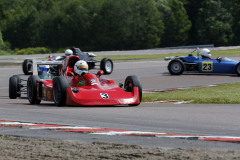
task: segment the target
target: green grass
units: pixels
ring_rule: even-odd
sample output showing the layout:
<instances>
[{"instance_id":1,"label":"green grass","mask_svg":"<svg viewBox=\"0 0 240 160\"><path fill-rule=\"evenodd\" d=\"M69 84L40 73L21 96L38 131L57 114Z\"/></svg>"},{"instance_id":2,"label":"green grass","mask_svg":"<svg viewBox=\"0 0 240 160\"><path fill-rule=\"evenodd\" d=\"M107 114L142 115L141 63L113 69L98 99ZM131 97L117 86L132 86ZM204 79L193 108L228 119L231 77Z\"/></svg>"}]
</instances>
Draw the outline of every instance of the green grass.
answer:
<instances>
[{"instance_id":1,"label":"green grass","mask_svg":"<svg viewBox=\"0 0 240 160\"><path fill-rule=\"evenodd\" d=\"M164 59L164 57L175 56L184 56L190 54L188 53L172 53L170 54L164 54L148 55L113 55L107 56L109 58L113 60L135 60L148 59L152 60L153 59ZM240 56L240 49L235 49L237 50L223 50L215 51L211 51L211 53L213 57L222 56ZM98 56L95 58L101 60L102 58L107 57L105 56ZM196 52L192 55L197 56Z\"/></svg>"},{"instance_id":2,"label":"green grass","mask_svg":"<svg viewBox=\"0 0 240 160\"><path fill-rule=\"evenodd\" d=\"M237 55L240 56L240 49L234 49L232 50L225 50L211 51L211 54L214 56L226 56L230 55L235 56Z\"/></svg>"},{"instance_id":3,"label":"green grass","mask_svg":"<svg viewBox=\"0 0 240 160\"><path fill-rule=\"evenodd\" d=\"M194 101L190 103L207 103L228 104L240 104L240 83L229 83L231 84L217 85L219 86L204 87L187 89L172 91L165 92L149 93L144 93L143 96L143 102L162 101L169 101L174 100L185 101L189 101L193 100Z\"/></svg>"},{"instance_id":4,"label":"green grass","mask_svg":"<svg viewBox=\"0 0 240 160\"><path fill-rule=\"evenodd\" d=\"M12 55L14 53L12 51L10 52L11 51L0 50L0 55Z\"/></svg>"}]
</instances>

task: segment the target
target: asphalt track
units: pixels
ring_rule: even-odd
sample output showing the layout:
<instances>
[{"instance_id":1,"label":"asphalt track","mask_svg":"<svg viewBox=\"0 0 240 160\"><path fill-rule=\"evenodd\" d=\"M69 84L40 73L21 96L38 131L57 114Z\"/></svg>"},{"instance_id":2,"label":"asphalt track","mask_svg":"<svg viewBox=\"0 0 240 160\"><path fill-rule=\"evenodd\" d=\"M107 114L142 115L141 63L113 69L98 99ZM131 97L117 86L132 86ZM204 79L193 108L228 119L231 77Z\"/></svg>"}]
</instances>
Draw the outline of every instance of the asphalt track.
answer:
<instances>
[{"instance_id":1,"label":"asphalt track","mask_svg":"<svg viewBox=\"0 0 240 160\"><path fill-rule=\"evenodd\" d=\"M134 144L150 147L183 148L195 147L196 148L206 148L228 150L240 150L240 143L196 140L196 136L215 136L240 137L239 130L240 132L240 106L236 104L197 104L182 104L178 105L174 104L156 103L142 103L136 107L57 107L52 103L46 103L44 102L39 105L30 105L24 97L20 99L12 100L8 99L8 80L11 75L18 74L22 74L21 66L2 66L0 70L0 120L37 123L63 125L75 127L89 127L114 129L145 132L164 133L176 135L178 134L185 135L194 135L193 138L177 138L173 136L170 138L165 138L168 136L152 136L148 135L142 136L132 136L108 135L90 134L75 132L61 132L56 130L46 129L31 129L28 127L0 127L0 135L11 135L53 139L72 140L84 142L101 141ZM118 62L114 63L114 72L110 75L104 77L114 79L117 83L123 82L127 75L135 75L139 76L144 90L150 90L157 89L161 90L170 88L181 87L204 86L214 84L219 84L233 82L240 82L240 78L234 75L208 75L188 74L180 76L170 76L167 71L167 62L161 61L142 61L138 62Z\"/></svg>"}]
</instances>

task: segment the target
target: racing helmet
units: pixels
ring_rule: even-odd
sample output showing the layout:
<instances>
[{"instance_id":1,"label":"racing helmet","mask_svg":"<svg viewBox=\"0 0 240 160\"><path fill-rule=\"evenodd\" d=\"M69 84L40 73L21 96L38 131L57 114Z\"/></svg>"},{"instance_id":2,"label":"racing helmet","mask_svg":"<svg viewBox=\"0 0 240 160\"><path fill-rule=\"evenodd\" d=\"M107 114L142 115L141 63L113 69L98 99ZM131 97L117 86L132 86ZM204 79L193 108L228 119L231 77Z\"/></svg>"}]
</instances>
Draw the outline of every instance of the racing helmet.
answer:
<instances>
[{"instance_id":1,"label":"racing helmet","mask_svg":"<svg viewBox=\"0 0 240 160\"><path fill-rule=\"evenodd\" d=\"M74 66L74 72L80 76L83 74L88 73L88 65L86 61L80 60L76 62Z\"/></svg>"},{"instance_id":2,"label":"racing helmet","mask_svg":"<svg viewBox=\"0 0 240 160\"><path fill-rule=\"evenodd\" d=\"M66 51L65 49L65 55L68 56L73 55L73 51L71 49L67 49Z\"/></svg>"},{"instance_id":3,"label":"racing helmet","mask_svg":"<svg viewBox=\"0 0 240 160\"><path fill-rule=\"evenodd\" d=\"M201 55L202 57L211 58L211 54L209 49L205 48L201 50Z\"/></svg>"}]
</instances>

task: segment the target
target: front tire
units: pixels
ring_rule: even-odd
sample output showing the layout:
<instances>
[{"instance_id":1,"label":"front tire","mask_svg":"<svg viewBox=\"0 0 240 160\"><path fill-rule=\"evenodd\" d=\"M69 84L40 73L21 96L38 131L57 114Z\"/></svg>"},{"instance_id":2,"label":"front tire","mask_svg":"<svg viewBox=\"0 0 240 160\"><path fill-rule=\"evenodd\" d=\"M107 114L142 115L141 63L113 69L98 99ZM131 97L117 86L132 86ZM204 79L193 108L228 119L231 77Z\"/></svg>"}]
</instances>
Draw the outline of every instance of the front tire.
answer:
<instances>
[{"instance_id":1,"label":"front tire","mask_svg":"<svg viewBox=\"0 0 240 160\"><path fill-rule=\"evenodd\" d=\"M22 69L25 75L32 75L33 74L33 70L32 66L33 68L33 63L31 59L25 59L22 65Z\"/></svg>"},{"instance_id":2,"label":"front tire","mask_svg":"<svg viewBox=\"0 0 240 160\"><path fill-rule=\"evenodd\" d=\"M39 76L32 75L30 76L29 77L27 83L27 96L30 103L31 104L40 104L41 100L42 99L37 99L37 80L40 80Z\"/></svg>"},{"instance_id":3,"label":"front tire","mask_svg":"<svg viewBox=\"0 0 240 160\"><path fill-rule=\"evenodd\" d=\"M170 73L170 74L175 75L180 75L186 70L185 67L184 62L183 64L182 60L178 59L173 59L175 60L171 60L168 65L168 69Z\"/></svg>"},{"instance_id":4,"label":"front tire","mask_svg":"<svg viewBox=\"0 0 240 160\"><path fill-rule=\"evenodd\" d=\"M107 58L103 58L101 61L100 65L100 69L104 71L104 74L111 74L113 70L113 63L111 59Z\"/></svg>"},{"instance_id":5,"label":"front tire","mask_svg":"<svg viewBox=\"0 0 240 160\"><path fill-rule=\"evenodd\" d=\"M66 78L67 77L60 76L59 77L55 77L53 80L53 96L55 104L55 105L60 106L64 106L66 103L66 96L67 88L69 88L70 87L68 82Z\"/></svg>"},{"instance_id":6,"label":"front tire","mask_svg":"<svg viewBox=\"0 0 240 160\"><path fill-rule=\"evenodd\" d=\"M129 76L125 79L124 86L125 91L130 92L132 92L134 87L138 87L139 93L139 98L141 103L142 97L142 87L140 81L138 77L134 75L130 75L132 76ZM140 103L136 104L130 104L130 106L136 106L140 104Z\"/></svg>"}]
</instances>

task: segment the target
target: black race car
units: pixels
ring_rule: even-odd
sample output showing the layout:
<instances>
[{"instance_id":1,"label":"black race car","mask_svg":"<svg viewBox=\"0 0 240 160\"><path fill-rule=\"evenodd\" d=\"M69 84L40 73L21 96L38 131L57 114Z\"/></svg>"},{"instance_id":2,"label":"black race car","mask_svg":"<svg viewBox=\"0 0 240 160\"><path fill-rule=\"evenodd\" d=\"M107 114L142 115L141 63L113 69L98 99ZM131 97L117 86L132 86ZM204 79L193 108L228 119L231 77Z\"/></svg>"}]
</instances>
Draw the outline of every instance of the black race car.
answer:
<instances>
[{"instance_id":1,"label":"black race car","mask_svg":"<svg viewBox=\"0 0 240 160\"><path fill-rule=\"evenodd\" d=\"M73 48L70 49L73 51L73 55L75 55L79 57L80 59L85 61L88 63L89 69L94 69L96 65L96 63L99 63L100 61L100 69L104 71L104 74L111 74L113 70L113 64L112 60L108 58L104 58L101 60L96 60L92 58L97 56L96 55L92 53L83 52L78 48L73 47ZM32 59L25 59L22 65L22 69L25 75L32 75L32 63L33 63ZM50 61L61 61L65 59L67 57L65 56L52 56L47 60ZM55 70L59 70L57 67ZM54 66L52 68L54 71Z\"/></svg>"}]
</instances>

